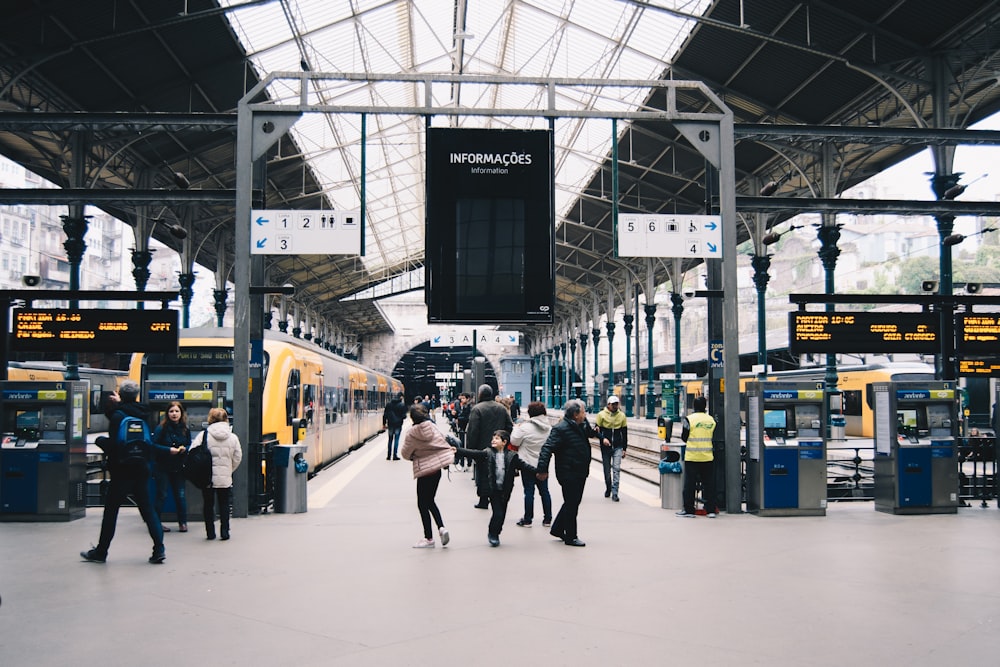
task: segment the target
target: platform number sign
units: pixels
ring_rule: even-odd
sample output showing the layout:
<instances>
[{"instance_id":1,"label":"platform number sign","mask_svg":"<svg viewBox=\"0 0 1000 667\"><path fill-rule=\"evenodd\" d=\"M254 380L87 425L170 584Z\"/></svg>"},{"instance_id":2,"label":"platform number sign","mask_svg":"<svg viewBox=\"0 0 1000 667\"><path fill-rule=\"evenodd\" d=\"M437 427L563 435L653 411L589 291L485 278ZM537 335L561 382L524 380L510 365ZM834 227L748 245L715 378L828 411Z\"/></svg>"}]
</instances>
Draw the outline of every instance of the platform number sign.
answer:
<instances>
[{"instance_id":1,"label":"platform number sign","mask_svg":"<svg viewBox=\"0 0 1000 667\"><path fill-rule=\"evenodd\" d=\"M721 220L720 216L696 215L621 214L617 228L618 257L694 257L716 259L722 259Z\"/></svg>"},{"instance_id":2,"label":"platform number sign","mask_svg":"<svg viewBox=\"0 0 1000 667\"><path fill-rule=\"evenodd\" d=\"M361 229L360 210L337 211L325 210L252 210L251 215L251 254L361 254Z\"/></svg>"}]
</instances>

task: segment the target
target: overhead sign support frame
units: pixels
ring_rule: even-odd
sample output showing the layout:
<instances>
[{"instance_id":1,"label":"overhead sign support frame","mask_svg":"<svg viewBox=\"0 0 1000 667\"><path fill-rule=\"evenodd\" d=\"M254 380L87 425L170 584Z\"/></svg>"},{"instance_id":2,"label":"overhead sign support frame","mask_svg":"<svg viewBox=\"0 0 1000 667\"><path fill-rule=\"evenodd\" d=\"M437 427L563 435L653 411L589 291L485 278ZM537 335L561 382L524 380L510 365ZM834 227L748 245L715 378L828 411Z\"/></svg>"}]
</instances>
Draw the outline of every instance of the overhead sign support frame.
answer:
<instances>
[{"instance_id":1,"label":"overhead sign support frame","mask_svg":"<svg viewBox=\"0 0 1000 667\"><path fill-rule=\"evenodd\" d=\"M635 80L538 78L501 75L369 73L272 72L244 95L237 107L236 193L233 280L236 285L260 284L251 280L250 221L254 156L262 156L283 132L276 131L279 123L288 130L303 113L339 113L367 115L465 116L510 117L547 119L550 125L557 118L585 118L679 123L685 136L693 132L692 142L720 171L719 212L724 225L736 227L734 135L733 113L704 82L663 79ZM726 391L724 400L726 453L727 512L741 513L740 485L738 365L739 352L737 299L722 300ZM324 81L361 82L371 85L404 83L424 88L423 106L330 105L314 102L322 98L314 93ZM547 108L459 107L435 100L431 89L442 84L478 86L489 85L542 88ZM260 433L250 433L248 392L240 390L249 383L250 295L238 289L234 296L234 430L243 443L258 441ZM666 109L645 108L636 110L582 108L556 108L562 100L575 100L575 94L558 94L559 89L577 89L587 87L664 89ZM729 294L736 294L736 233L723 233L723 288ZM678 90L692 91L711 102L714 111L689 112L677 110ZM246 512L246 466L242 466L234 482L234 513ZM277 83L287 94L283 99L269 100L265 95Z\"/></svg>"}]
</instances>

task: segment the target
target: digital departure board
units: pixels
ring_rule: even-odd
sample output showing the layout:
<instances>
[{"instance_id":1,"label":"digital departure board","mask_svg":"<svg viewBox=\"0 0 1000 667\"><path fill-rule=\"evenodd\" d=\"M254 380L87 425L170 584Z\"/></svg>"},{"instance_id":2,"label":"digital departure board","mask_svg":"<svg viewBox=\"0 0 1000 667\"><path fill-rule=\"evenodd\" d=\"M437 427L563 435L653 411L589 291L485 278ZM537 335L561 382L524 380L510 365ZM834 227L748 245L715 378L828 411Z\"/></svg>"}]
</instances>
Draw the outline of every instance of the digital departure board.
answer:
<instances>
[{"instance_id":1,"label":"digital departure board","mask_svg":"<svg viewBox=\"0 0 1000 667\"><path fill-rule=\"evenodd\" d=\"M792 354L815 353L934 353L940 350L939 317L933 313L809 312L789 312L789 332L790 350Z\"/></svg>"},{"instance_id":2,"label":"digital departure board","mask_svg":"<svg viewBox=\"0 0 1000 667\"><path fill-rule=\"evenodd\" d=\"M970 359L959 358L958 362L959 366L957 374L961 377L1000 377L1000 358L994 356L990 358Z\"/></svg>"},{"instance_id":3,"label":"digital departure board","mask_svg":"<svg viewBox=\"0 0 1000 667\"><path fill-rule=\"evenodd\" d=\"M975 354L996 354L1000 348L1000 313L961 313L956 315L956 351L960 353Z\"/></svg>"},{"instance_id":4,"label":"digital departure board","mask_svg":"<svg viewBox=\"0 0 1000 667\"><path fill-rule=\"evenodd\" d=\"M10 337L10 350L24 352L176 352L178 345L178 312L173 310L58 309L13 309L12 314L12 331Z\"/></svg>"}]
</instances>

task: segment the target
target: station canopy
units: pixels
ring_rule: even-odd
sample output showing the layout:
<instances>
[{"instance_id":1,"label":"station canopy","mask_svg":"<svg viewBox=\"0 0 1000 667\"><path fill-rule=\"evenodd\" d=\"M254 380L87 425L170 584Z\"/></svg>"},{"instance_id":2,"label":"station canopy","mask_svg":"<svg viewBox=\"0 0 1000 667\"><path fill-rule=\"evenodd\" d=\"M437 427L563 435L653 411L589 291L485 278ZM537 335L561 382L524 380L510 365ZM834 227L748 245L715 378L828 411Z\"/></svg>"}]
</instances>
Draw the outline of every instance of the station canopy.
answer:
<instances>
[{"instance_id":1,"label":"station canopy","mask_svg":"<svg viewBox=\"0 0 1000 667\"><path fill-rule=\"evenodd\" d=\"M17 2L0 26L0 152L63 188L82 185L72 173L73 134L87 132L84 186L100 192L99 207L180 250L165 226L141 221L165 217L189 228L199 250L195 263L226 272L233 258L234 207L232 201L197 194L233 191L235 179L235 108L245 93L272 72L327 72L348 74L443 73L513 77L639 81L664 78L703 81L733 110L737 127L737 194L756 195L763 183L777 180L781 197L831 197L921 149L949 141L901 131L967 127L1000 109L1000 6L996 2L899 0L791 1L563 0L129 0ZM268 256L267 282L296 285L296 302L358 336L390 330L372 303L381 294L422 287L425 117L371 114L363 142L359 114L305 114L268 154L265 209L360 209L361 157L365 153L366 248L363 256ZM555 119L557 323L576 323L597 297L645 280L645 260L614 257L612 212L612 142L617 141L619 206L627 212L703 213L713 202L704 158L668 123L618 123L615 138L609 119ZM375 86L360 77L351 82L312 90L325 104L388 107L420 105L424 91L416 85ZM547 108L544 95L463 82L433 91L437 101L461 108ZM663 90L592 85L558 102L562 108L664 108ZM433 117L433 126L544 128L545 120L458 115ZM834 183L822 184L824 143L833 143ZM700 113L705 100L680 95L678 109ZM856 129L849 138L830 139L819 127ZM737 240L747 240L751 213L741 214ZM667 264L656 262L656 283L667 281ZM276 101L289 93L278 84L265 93ZM789 125L801 128L794 134L767 131ZM0 192L4 203L31 197ZM935 94L947 108L935 117ZM191 184L178 192L177 172Z\"/></svg>"}]
</instances>

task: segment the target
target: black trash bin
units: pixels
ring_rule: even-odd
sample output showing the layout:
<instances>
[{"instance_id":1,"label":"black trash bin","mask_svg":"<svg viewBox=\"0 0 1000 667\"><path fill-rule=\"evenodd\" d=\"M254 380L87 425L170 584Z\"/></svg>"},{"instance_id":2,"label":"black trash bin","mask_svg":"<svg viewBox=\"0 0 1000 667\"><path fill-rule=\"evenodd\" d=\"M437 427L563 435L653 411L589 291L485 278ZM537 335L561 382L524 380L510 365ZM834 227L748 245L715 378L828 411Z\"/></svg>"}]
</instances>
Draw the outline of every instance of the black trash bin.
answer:
<instances>
[{"instance_id":1,"label":"black trash bin","mask_svg":"<svg viewBox=\"0 0 1000 667\"><path fill-rule=\"evenodd\" d=\"M276 513L303 513L307 511L307 497L306 484L308 476L308 465L304 458L307 447L303 445L279 445L274 448L273 463L275 470L275 491L274 508Z\"/></svg>"}]
</instances>

